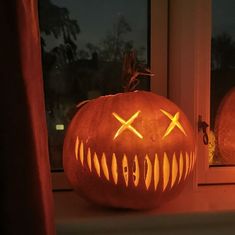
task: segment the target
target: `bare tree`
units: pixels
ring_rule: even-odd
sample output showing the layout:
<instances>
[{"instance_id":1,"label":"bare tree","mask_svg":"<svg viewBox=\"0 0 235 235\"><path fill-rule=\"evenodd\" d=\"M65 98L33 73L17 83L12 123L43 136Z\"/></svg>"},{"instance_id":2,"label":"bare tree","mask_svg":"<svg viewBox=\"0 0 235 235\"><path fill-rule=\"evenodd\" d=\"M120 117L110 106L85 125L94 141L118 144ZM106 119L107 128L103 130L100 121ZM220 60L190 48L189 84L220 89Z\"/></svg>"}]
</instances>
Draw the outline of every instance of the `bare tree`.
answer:
<instances>
[{"instance_id":1,"label":"bare tree","mask_svg":"<svg viewBox=\"0 0 235 235\"><path fill-rule=\"evenodd\" d=\"M40 28L41 32L43 32L47 35L53 34L54 37L57 38L61 36L68 38L72 37L72 38L76 40L76 36L79 34L80 30L76 20L71 19L69 13L68 9L66 8L55 5L49 0L40 0L39 2L39 6Z\"/></svg>"},{"instance_id":2,"label":"bare tree","mask_svg":"<svg viewBox=\"0 0 235 235\"><path fill-rule=\"evenodd\" d=\"M106 36L101 42L101 48L100 55L103 60L110 61L121 61L123 57L124 52L126 51L130 51L133 47L133 41L129 40L125 40L124 36L128 33L132 31L131 27L123 16L120 16L117 21L113 25L112 31L109 31Z\"/></svg>"}]
</instances>

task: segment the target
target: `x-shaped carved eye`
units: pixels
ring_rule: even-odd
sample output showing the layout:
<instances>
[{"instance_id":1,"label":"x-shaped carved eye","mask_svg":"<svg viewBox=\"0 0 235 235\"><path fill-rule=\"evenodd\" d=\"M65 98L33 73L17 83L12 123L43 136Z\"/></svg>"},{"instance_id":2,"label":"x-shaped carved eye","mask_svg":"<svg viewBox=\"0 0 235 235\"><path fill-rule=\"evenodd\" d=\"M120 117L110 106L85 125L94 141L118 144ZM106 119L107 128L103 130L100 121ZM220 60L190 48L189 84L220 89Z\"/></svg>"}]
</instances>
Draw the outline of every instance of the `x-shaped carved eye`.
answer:
<instances>
[{"instance_id":1,"label":"x-shaped carved eye","mask_svg":"<svg viewBox=\"0 0 235 235\"><path fill-rule=\"evenodd\" d=\"M177 126L182 133L186 136L187 136L184 129L180 123L179 120L179 112L178 112L173 116L169 113L164 110L160 109L162 113L166 115L171 121L171 122L168 127L164 134L163 139L171 133L173 129Z\"/></svg>"},{"instance_id":2,"label":"x-shaped carved eye","mask_svg":"<svg viewBox=\"0 0 235 235\"><path fill-rule=\"evenodd\" d=\"M124 130L129 129L131 131L137 136L141 139L143 139L143 136L131 125L133 122L138 116L140 112L141 111L138 111L134 114L126 121L119 116L119 115L114 112L112 113L113 115L122 125L117 131L114 137L115 140Z\"/></svg>"}]
</instances>

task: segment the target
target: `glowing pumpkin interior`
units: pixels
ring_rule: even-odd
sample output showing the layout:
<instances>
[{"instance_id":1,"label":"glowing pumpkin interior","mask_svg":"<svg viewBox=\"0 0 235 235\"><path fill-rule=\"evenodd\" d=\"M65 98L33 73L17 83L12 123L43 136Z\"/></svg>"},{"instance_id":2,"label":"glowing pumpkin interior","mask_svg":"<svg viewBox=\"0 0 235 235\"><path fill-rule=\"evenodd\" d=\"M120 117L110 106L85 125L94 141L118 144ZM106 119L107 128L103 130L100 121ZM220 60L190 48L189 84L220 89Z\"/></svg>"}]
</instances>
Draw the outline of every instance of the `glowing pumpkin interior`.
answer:
<instances>
[{"instance_id":1,"label":"glowing pumpkin interior","mask_svg":"<svg viewBox=\"0 0 235 235\"><path fill-rule=\"evenodd\" d=\"M165 98L149 92L130 92L109 96L104 96L92 101L85 105L78 111L69 125L64 143L64 156L63 160L65 172L69 180L75 189L83 196L94 202L102 205L126 208L147 208L154 207L167 200L180 191L187 180L195 165L194 140L192 130L187 119L181 110L174 104Z\"/></svg>"}]
</instances>

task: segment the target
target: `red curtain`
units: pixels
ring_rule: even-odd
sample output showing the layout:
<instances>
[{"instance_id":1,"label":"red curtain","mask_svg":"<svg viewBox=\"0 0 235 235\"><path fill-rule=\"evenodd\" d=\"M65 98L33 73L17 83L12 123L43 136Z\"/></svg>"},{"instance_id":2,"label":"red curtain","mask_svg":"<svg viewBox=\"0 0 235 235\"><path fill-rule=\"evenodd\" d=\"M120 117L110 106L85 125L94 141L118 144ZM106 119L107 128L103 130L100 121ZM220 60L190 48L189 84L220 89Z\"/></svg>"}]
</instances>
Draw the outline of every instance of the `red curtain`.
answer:
<instances>
[{"instance_id":1,"label":"red curtain","mask_svg":"<svg viewBox=\"0 0 235 235\"><path fill-rule=\"evenodd\" d=\"M0 105L1 115L0 129L1 145L0 149L1 153L1 182L2 207L1 212L4 231L0 234L48 235L55 234L54 227L53 205L52 192L50 177L45 112L41 60L40 40L38 22L38 9L36 0L5 0L0 2L0 90Z\"/></svg>"}]
</instances>

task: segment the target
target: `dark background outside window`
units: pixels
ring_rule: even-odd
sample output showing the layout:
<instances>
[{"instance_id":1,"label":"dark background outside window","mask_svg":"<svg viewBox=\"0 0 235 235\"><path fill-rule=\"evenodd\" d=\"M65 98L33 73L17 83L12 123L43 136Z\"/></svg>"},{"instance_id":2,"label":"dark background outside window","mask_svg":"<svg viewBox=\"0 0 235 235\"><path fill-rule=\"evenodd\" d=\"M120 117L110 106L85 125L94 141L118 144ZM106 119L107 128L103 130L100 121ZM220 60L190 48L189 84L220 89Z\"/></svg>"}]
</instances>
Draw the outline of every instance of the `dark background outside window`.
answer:
<instances>
[{"instance_id":1,"label":"dark background outside window","mask_svg":"<svg viewBox=\"0 0 235 235\"><path fill-rule=\"evenodd\" d=\"M42 61L46 108L49 142L49 150L51 166L52 170L62 169L62 151L64 135L69 122L76 110L76 105L84 100L91 99L101 95L111 94L122 92L123 88L122 73L123 57L124 53L135 51L137 56L137 61L144 65L148 64L148 0L39 0L39 11L41 38L42 54ZM149 90L149 80L145 78L140 78L140 82L137 89L142 89Z\"/></svg>"}]
</instances>

